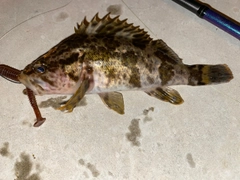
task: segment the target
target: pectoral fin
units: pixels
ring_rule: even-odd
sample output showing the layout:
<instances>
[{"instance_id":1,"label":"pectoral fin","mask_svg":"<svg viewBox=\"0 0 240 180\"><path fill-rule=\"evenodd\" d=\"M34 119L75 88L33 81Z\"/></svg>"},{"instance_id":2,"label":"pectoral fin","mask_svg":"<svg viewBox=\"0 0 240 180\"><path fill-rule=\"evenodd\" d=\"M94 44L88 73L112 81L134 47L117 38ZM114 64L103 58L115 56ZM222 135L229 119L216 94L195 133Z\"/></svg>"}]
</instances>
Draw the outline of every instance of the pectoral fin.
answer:
<instances>
[{"instance_id":1,"label":"pectoral fin","mask_svg":"<svg viewBox=\"0 0 240 180\"><path fill-rule=\"evenodd\" d=\"M149 95L157 98L164 101L169 102L176 105L179 104L183 103L184 101L180 95L177 91L168 87L159 87L153 90L147 91L144 91Z\"/></svg>"},{"instance_id":2,"label":"pectoral fin","mask_svg":"<svg viewBox=\"0 0 240 180\"><path fill-rule=\"evenodd\" d=\"M108 92L106 93L99 93L99 95L103 102L111 109L115 111L120 114L124 114L124 102L122 94L118 92Z\"/></svg>"},{"instance_id":3,"label":"pectoral fin","mask_svg":"<svg viewBox=\"0 0 240 180\"><path fill-rule=\"evenodd\" d=\"M77 103L81 101L82 97L83 98L89 87L90 82L88 81L90 80L87 79L83 80L79 88L78 89L72 97L62 106L56 109L63 111L72 112L75 107L76 107Z\"/></svg>"}]
</instances>

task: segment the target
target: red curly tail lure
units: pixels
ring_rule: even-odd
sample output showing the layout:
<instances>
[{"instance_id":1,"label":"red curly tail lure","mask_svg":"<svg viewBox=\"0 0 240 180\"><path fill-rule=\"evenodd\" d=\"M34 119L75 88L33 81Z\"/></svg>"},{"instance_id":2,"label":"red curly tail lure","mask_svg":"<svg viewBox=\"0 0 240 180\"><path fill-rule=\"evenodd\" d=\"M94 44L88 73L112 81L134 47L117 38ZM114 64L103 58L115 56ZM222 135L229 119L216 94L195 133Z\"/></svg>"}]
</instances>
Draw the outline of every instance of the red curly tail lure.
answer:
<instances>
[{"instance_id":1,"label":"red curly tail lure","mask_svg":"<svg viewBox=\"0 0 240 180\"><path fill-rule=\"evenodd\" d=\"M19 75L21 71L12 67L2 64L0 64L0 76L1 76L6 79L14 83L21 83L18 79L18 75ZM46 119L42 117L37 104L35 96L32 90L28 88L26 88L26 93L29 99L31 105L34 111L36 116L36 120L38 120L34 123L34 127L38 127L42 125Z\"/></svg>"}]
</instances>

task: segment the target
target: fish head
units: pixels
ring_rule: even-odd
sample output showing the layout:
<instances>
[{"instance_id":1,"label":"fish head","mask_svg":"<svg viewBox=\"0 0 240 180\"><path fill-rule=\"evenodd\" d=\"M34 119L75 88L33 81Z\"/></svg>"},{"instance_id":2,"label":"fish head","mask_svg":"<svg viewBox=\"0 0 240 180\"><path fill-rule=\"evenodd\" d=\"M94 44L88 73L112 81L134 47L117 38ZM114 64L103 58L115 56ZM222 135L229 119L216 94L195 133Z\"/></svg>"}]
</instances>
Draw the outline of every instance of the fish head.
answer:
<instances>
[{"instance_id":1,"label":"fish head","mask_svg":"<svg viewBox=\"0 0 240 180\"><path fill-rule=\"evenodd\" d=\"M55 52L51 48L51 50L38 58L23 69L18 77L19 81L34 92L36 95L53 94L73 94L78 88L81 81L82 64L79 60L79 52L67 52L61 51L60 54Z\"/></svg>"}]
</instances>

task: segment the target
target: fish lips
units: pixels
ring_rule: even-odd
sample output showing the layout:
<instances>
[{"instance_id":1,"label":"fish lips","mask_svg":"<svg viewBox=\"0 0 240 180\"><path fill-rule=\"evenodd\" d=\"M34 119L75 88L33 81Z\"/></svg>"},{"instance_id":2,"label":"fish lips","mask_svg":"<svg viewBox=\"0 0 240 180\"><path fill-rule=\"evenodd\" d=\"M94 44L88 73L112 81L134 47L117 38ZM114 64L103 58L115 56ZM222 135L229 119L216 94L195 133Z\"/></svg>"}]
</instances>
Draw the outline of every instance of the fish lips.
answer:
<instances>
[{"instance_id":1,"label":"fish lips","mask_svg":"<svg viewBox=\"0 0 240 180\"><path fill-rule=\"evenodd\" d=\"M40 84L42 83L38 81L40 80L38 80L34 78L32 78L23 73L23 70L18 76L19 81L23 84L28 88L32 90L33 91L35 95L42 95L44 90Z\"/></svg>"}]
</instances>

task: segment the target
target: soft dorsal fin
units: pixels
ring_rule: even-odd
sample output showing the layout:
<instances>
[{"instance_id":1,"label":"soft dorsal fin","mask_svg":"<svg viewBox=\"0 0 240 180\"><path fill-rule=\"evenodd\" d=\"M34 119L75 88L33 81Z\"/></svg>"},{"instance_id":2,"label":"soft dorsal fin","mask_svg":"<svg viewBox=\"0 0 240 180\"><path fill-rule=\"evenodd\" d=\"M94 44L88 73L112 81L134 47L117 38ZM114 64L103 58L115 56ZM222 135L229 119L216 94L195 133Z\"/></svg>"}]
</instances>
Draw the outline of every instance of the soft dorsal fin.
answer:
<instances>
[{"instance_id":1,"label":"soft dorsal fin","mask_svg":"<svg viewBox=\"0 0 240 180\"><path fill-rule=\"evenodd\" d=\"M87 21L85 17L81 24L77 24L77 27L74 28L76 34L95 35L115 36L120 37L128 38L129 39L138 40L142 42L149 42L152 40L147 32L142 29L139 28L139 26L133 26L133 23L129 24L127 23L127 19L121 20L120 21L119 16L117 16L113 18L110 17L110 13L109 13L102 18L99 18L98 13L97 13L90 22Z\"/></svg>"},{"instance_id":2,"label":"soft dorsal fin","mask_svg":"<svg viewBox=\"0 0 240 180\"><path fill-rule=\"evenodd\" d=\"M161 51L160 52L165 54L177 63L183 64L182 63L182 59L167 45L163 40L159 39L160 40L156 40L152 41L152 45L157 48L157 51Z\"/></svg>"}]
</instances>

